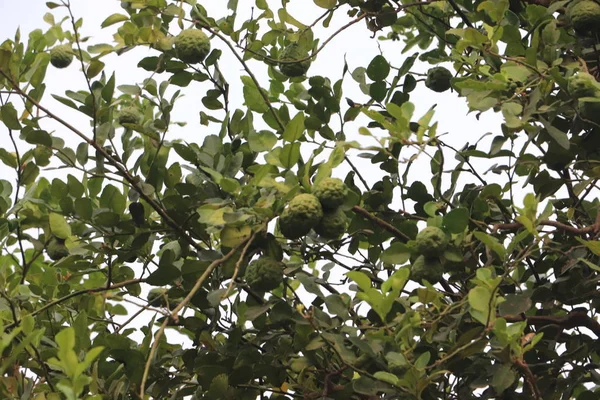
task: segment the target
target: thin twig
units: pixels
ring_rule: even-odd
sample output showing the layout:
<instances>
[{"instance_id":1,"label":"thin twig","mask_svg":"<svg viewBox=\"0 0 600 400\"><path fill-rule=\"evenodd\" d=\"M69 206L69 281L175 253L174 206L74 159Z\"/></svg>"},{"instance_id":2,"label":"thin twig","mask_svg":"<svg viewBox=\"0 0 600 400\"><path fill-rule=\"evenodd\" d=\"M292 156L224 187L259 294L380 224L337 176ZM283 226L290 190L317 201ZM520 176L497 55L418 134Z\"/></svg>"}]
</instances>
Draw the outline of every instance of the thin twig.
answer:
<instances>
[{"instance_id":1,"label":"thin twig","mask_svg":"<svg viewBox=\"0 0 600 400\"><path fill-rule=\"evenodd\" d=\"M239 258L235 264L235 268L226 292L222 295L221 299L223 300L227 298L232 290L236 279L239 273L241 265L243 261L250 246L256 237L259 232L254 232L251 237L243 248Z\"/></svg>"},{"instance_id":2,"label":"thin twig","mask_svg":"<svg viewBox=\"0 0 600 400\"><path fill-rule=\"evenodd\" d=\"M599 230L600 226L595 223L587 227L579 228L568 225L555 221L548 220L544 220L537 223L537 225L547 226L551 226L564 231L571 233L575 235L585 235L591 233L597 232ZM522 223L516 222L511 223L499 223L492 226L492 234L500 230L517 230L523 227Z\"/></svg>"},{"instance_id":3,"label":"thin twig","mask_svg":"<svg viewBox=\"0 0 600 400\"><path fill-rule=\"evenodd\" d=\"M583 327L587 328L600 338L600 323L594 319L587 315L587 311L570 311L567 315L557 316L545 315L537 316L529 316L525 315L513 316L507 315L502 317L508 322L514 322L527 321L528 324L537 326L552 325L556 325L560 327L564 330L579 327Z\"/></svg>"},{"instance_id":4,"label":"thin twig","mask_svg":"<svg viewBox=\"0 0 600 400\"><path fill-rule=\"evenodd\" d=\"M362 216L375 223L386 230L391 233L396 237L406 242L411 239L398 229L392 225L382 219L375 216L365 209L359 206L354 206L352 209L353 212Z\"/></svg>"},{"instance_id":5,"label":"thin twig","mask_svg":"<svg viewBox=\"0 0 600 400\"><path fill-rule=\"evenodd\" d=\"M35 316L44 311L54 306L70 299L78 296L83 294L87 294L98 293L117 289L125 287L130 285L142 283L146 280L144 279L135 279L131 280L125 281L112 285L111 287L106 287L106 286L89 289L78 290L49 303L42 307L32 312L27 315ZM11 329L18 325L21 321L18 321L5 326L5 330Z\"/></svg>"},{"instance_id":6,"label":"thin twig","mask_svg":"<svg viewBox=\"0 0 600 400\"><path fill-rule=\"evenodd\" d=\"M178 314L191 300L200 288L204 282L210 275L215 268L233 256L238 249L248 241L247 239L224 256L212 262L198 279L193 287L185 298L180 302L178 306L174 308L168 318L165 318L159 329L155 335L153 344L148 355L140 385L140 398L145 399L145 386L148 376L150 367L159 344L159 341L163 334L169 322L178 322Z\"/></svg>"}]
</instances>

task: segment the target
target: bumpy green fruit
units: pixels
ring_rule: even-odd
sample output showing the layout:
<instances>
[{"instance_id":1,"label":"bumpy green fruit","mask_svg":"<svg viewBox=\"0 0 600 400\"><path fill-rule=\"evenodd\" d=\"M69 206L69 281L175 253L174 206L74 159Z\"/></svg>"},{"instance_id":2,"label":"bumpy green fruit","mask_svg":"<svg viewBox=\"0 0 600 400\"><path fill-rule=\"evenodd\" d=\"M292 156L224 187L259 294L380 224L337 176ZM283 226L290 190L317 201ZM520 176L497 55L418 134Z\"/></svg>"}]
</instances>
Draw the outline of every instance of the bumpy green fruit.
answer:
<instances>
[{"instance_id":1,"label":"bumpy green fruit","mask_svg":"<svg viewBox=\"0 0 600 400\"><path fill-rule=\"evenodd\" d=\"M288 239L296 239L306 235L317 225L323 216L323 210L320 202L314 195L308 194L300 194L293 198L281 215L279 219L279 225L281 233Z\"/></svg>"},{"instance_id":2,"label":"bumpy green fruit","mask_svg":"<svg viewBox=\"0 0 600 400\"><path fill-rule=\"evenodd\" d=\"M284 264L274 259L267 257L262 257L248 264L245 276L246 282L252 289L263 292L272 290L278 287L283 280L283 274Z\"/></svg>"},{"instance_id":3,"label":"bumpy green fruit","mask_svg":"<svg viewBox=\"0 0 600 400\"><path fill-rule=\"evenodd\" d=\"M127 124L136 124L139 122L140 116L139 112L138 112L137 108L133 107L129 106L131 107L125 107L120 111L118 120L120 125Z\"/></svg>"},{"instance_id":4,"label":"bumpy green fruit","mask_svg":"<svg viewBox=\"0 0 600 400\"><path fill-rule=\"evenodd\" d=\"M440 281L443 276L444 270L442 265L437 257L431 258L423 256L420 256L412 263L411 268L410 279L417 282L421 282L426 279L429 283L434 284Z\"/></svg>"},{"instance_id":5,"label":"bumpy green fruit","mask_svg":"<svg viewBox=\"0 0 600 400\"><path fill-rule=\"evenodd\" d=\"M314 228L315 232L321 236L328 239L336 239L343 235L346 230L347 218L345 214L340 208L333 211L328 211L324 212L323 217L320 221L318 225Z\"/></svg>"},{"instance_id":6,"label":"bumpy green fruit","mask_svg":"<svg viewBox=\"0 0 600 400\"><path fill-rule=\"evenodd\" d=\"M346 186L343 181L337 178L325 178L312 188L313 195L317 197L323 208L332 210L343 204L348 191Z\"/></svg>"},{"instance_id":7,"label":"bumpy green fruit","mask_svg":"<svg viewBox=\"0 0 600 400\"><path fill-rule=\"evenodd\" d=\"M443 92L449 89L451 86L452 73L444 67L438 66L439 67L434 67L428 70L426 79L425 84L426 87L436 92Z\"/></svg>"},{"instance_id":8,"label":"bumpy green fruit","mask_svg":"<svg viewBox=\"0 0 600 400\"><path fill-rule=\"evenodd\" d=\"M64 243L66 242L62 239L58 239L60 238L53 237L49 242L46 249L48 255L52 260L56 261L68 256L69 252L67 248Z\"/></svg>"},{"instance_id":9,"label":"bumpy green fruit","mask_svg":"<svg viewBox=\"0 0 600 400\"><path fill-rule=\"evenodd\" d=\"M448 245L448 239L444 231L437 227L430 226L425 228L417 234L416 241L416 248L419 253L425 256L432 257L442 255Z\"/></svg>"},{"instance_id":10,"label":"bumpy green fruit","mask_svg":"<svg viewBox=\"0 0 600 400\"><path fill-rule=\"evenodd\" d=\"M59 45L54 47L50 52L50 61L53 66L60 69L68 67L71 63L73 59L73 52L71 46L67 44Z\"/></svg>"},{"instance_id":11,"label":"bumpy green fruit","mask_svg":"<svg viewBox=\"0 0 600 400\"><path fill-rule=\"evenodd\" d=\"M306 58L308 55L306 52L302 51L300 45L293 43L285 48L282 52L280 56L280 61L288 61L285 63L280 63L279 66L280 71L287 77L293 77L304 76L308 70L311 63L309 59L304 61L293 63L289 63L289 61L301 60Z\"/></svg>"},{"instance_id":12,"label":"bumpy green fruit","mask_svg":"<svg viewBox=\"0 0 600 400\"><path fill-rule=\"evenodd\" d=\"M178 58L186 63L195 64L204 60L210 51L210 41L207 35L200 30L196 29L185 29L175 39L174 43Z\"/></svg>"},{"instance_id":13,"label":"bumpy green fruit","mask_svg":"<svg viewBox=\"0 0 600 400\"><path fill-rule=\"evenodd\" d=\"M573 27L577 32L586 33L600 31L600 4L593 0L580 0L571 2L567 9L567 17L570 21Z\"/></svg>"},{"instance_id":14,"label":"bumpy green fruit","mask_svg":"<svg viewBox=\"0 0 600 400\"><path fill-rule=\"evenodd\" d=\"M584 72L580 72L575 75L571 76L568 80L567 88L569 93L572 97L576 99L584 97L593 97L600 93L600 85L592 75L588 73Z\"/></svg>"}]
</instances>

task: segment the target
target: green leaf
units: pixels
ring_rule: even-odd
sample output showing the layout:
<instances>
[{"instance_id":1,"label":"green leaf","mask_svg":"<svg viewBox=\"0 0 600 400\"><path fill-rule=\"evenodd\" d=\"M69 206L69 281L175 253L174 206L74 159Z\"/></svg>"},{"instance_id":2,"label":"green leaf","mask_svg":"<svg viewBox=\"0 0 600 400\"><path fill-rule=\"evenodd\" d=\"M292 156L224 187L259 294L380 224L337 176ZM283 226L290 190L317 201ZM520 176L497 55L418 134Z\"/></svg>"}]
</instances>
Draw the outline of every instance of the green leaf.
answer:
<instances>
[{"instance_id":1,"label":"green leaf","mask_svg":"<svg viewBox=\"0 0 600 400\"><path fill-rule=\"evenodd\" d=\"M500 395L507 389L511 386L517 377L517 374L514 370L510 364L502 364L495 372L493 375L491 384L496 394Z\"/></svg>"},{"instance_id":2,"label":"green leaf","mask_svg":"<svg viewBox=\"0 0 600 400\"><path fill-rule=\"evenodd\" d=\"M576 240L583 244L591 251L596 255L600 255L600 241L595 241L597 240L592 241L588 241L583 239L579 237L576 237Z\"/></svg>"},{"instance_id":3,"label":"green leaf","mask_svg":"<svg viewBox=\"0 0 600 400\"><path fill-rule=\"evenodd\" d=\"M116 13L114 14L113 14L107 18L101 23L101 27L104 28L117 23L129 20L129 17L125 15Z\"/></svg>"},{"instance_id":4,"label":"green leaf","mask_svg":"<svg viewBox=\"0 0 600 400\"><path fill-rule=\"evenodd\" d=\"M22 128L20 123L18 119L17 112L12 103L7 103L0 107L0 114L4 123L8 129L16 130L20 130Z\"/></svg>"},{"instance_id":5,"label":"green leaf","mask_svg":"<svg viewBox=\"0 0 600 400\"><path fill-rule=\"evenodd\" d=\"M300 159L300 145L299 141L294 143L285 144L282 149L280 154L279 159L282 165L286 168L291 168L297 164Z\"/></svg>"},{"instance_id":6,"label":"green leaf","mask_svg":"<svg viewBox=\"0 0 600 400\"><path fill-rule=\"evenodd\" d=\"M367 75L371 80L376 81L383 81L389 74L390 70L390 66L386 59L382 55L378 55L374 57L367 68Z\"/></svg>"},{"instance_id":7,"label":"green leaf","mask_svg":"<svg viewBox=\"0 0 600 400\"><path fill-rule=\"evenodd\" d=\"M313 0L316 5L322 8L326 9L330 9L334 8L336 4L336 0Z\"/></svg>"},{"instance_id":8,"label":"green leaf","mask_svg":"<svg viewBox=\"0 0 600 400\"><path fill-rule=\"evenodd\" d=\"M399 242L395 242L390 245L386 250L384 250L380 257L381 261L385 263L399 265L406 263L410 258L411 253L408 247L404 244Z\"/></svg>"},{"instance_id":9,"label":"green leaf","mask_svg":"<svg viewBox=\"0 0 600 400\"><path fill-rule=\"evenodd\" d=\"M277 142L277 136L273 133L269 131L262 131L258 132L251 132L248 138L248 143L252 152L256 152L258 153L271 150Z\"/></svg>"},{"instance_id":10,"label":"green leaf","mask_svg":"<svg viewBox=\"0 0 600 400\"><path fill-rule=\"evenodd\" d=\"M102 61L96 60L92 60L89 65L87 71L87 75L90 79L98 75L103 69L105 65Z\"/></svg>"},{"instance_id":11,"label":"green leaf","mask_svg":"<svg viewBox=\"0 0 600 400\"><path fill-rule=\"evenodd\" d=\"M110 78L106 84L102 89L101 94L102 98L108 103L110 103L112 99L114 93L115 85L115 80L116 82L114 71Z\"/></svg>"},{"instance_id":12,"label":"green leaf","mask_svg":"<svg viewBox=\"0 0 600 400\"><path fill-rule=\"evenodd\" d=\"M448 232L457 234L464 232L468 225L470 216L469 211L465 208L456 208L447 213L443 218L443 225Z\"/></svg>"},{"instance_id":13,"label":"green leaf","mask_svg":"<svg viewBox=\"0 0 600 400\"><path fill-rule=\"evenodd\" d=\"M569 149L570 145L569 139L566 133L553 126L552 124L540 116L539 119L544 126L549 135L562 147L565 149Z\"/></svg>"},{"instance_id":14,"label":"green leaf","mask_svg":"<svg viewBox=\"0 0 600 400\"><path fill-rule=\"evenodd\" d=\"M371 288L371 281L369 277L364 273L359 271L351 271L346 273L346 277L347 276L358 285L361 290L366 291Z\"/></svg>"},{"instance_id":15,"label":"green leaf","mask_svg":"<svg viewBox=\"0 0 600 400\"><path fill-rule=\"evenodd\" d=\"M291 142L295 142L301 138L305 128L304 124L305 118L303 112L299 112L286 126L282 136L284 140Z\"/></svg>"},{"instance_id":16,"label":"green leaf","mask_svg":"<svg viewBox=\"0 0 600 400\"><path fill-rule=\"evenodd\" d=\"M510 294L505 297L503 302L499 304L499 311L502 316L516 316L526 312L531 308L532 304L531 298L529 296L522 294Z\"/></svg>"},{"instance_id":17,"label":"green leaf","mask_svg":"<svg viewBox=\"0 0 600 400\"><path fill-rule=\"evenodd\" d=\"M50 135L45 131L39 130L29 131L26 135L24 129L23 134L27 143L43 145L43 146L50 147L52 146L52 139Z\"/></svg>"},{"instance_id":18,"label":"green leaf","mask_svg":"<svg viewBox=\"0 0 600 400\"><path fill-rule=\"evenodd\" d=\"M260 113L264 113L269 110L269 108L263 97L261 93L252 80L248 77L242 77L243 85L243 94L245 103L250 110Z\"/></svg>"},{"instance_id":19,"label":"green leaf","mask_svg":"<svg viewBox=\"0 0 600 400\"><path fill-rule=\"evenodd\" d=\"M505 255L505 249L501 243L495 238L483 232L479 231L476 231L472 233L475 237L497 254L500 258L504 259Z\"/></svg>"},{"instance_id":20,"label":"green leaf","mask_svg":"<svg viewBox=\"0 0 600 400\"><path fill-rule=\"evenodd\" d=\"M157 269L149 275L146 282L150 285L158 286L162 286L170 283L174 281L180 277L181 273L178 268L171 264L167 264L165 265L159 265L158 269Z\"/></svg>"},{"instance_id":21,"label":"green leaf","mask_svg":"<svg viewBox=\"0 0 600 400\"><path fill-rule=\"evenodd\" d=\"M382 371L378 371L373 375L376 379L389 383L393 385L398 385L400 380L397 376L388 372Z\"/></svg>"},{"instance_id":22,"label":"green leaf","mask_svg":"<svg viewBox=\"0 0 600 400\"><path fill-rule=\"evenodd\" d=\"M57 237L61 239L67 239L72 234L70 226L62 215L54 213L50 213L48 217L49 219L50 228L53 234Z\"/></svg>"}]
</instances>

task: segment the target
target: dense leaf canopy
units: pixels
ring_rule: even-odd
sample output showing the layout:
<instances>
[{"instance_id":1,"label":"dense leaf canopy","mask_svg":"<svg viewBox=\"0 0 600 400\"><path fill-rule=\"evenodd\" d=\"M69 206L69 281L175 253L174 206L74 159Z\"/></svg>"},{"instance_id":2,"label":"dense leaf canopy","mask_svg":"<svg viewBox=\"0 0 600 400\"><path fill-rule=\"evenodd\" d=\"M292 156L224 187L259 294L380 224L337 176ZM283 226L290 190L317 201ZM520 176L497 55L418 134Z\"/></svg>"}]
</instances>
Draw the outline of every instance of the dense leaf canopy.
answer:
<instances>
[{"instance_id":1,"label":"dense leaf canopy","mask_svg":"<svg viewBox=\"0 0 600 400\"><path fill-rule=\"evenodd\" d=\"M324 399L600 399L600 325L598 321L600 265L598 181L600 177L600 6L595 0L230 0L213 9L216 0L122 0L118 14L107 13L101 27L112 43L98 41L66 0L47 2L44 28L17 35L0 43L0 243L1 399ZM460 103L468 105L469 126L438 123L439 113L462 113ZM326 66L331 48L341 48L353 61L337 69ZM375 56L366 58L354 43L358 34L368 38ZM134 59L135 80L123 78Z\"/></svg>"}]
</instances>

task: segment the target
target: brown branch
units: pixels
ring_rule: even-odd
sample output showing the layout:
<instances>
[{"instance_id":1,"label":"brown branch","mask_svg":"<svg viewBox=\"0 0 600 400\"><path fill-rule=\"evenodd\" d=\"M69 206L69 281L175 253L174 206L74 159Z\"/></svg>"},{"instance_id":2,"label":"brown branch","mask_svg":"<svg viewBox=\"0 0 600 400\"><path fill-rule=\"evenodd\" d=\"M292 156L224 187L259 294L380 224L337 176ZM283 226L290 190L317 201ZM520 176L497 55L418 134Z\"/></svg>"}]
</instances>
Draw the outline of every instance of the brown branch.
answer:
<instances>
[{"instance_id":1,"label":"brown branch","mask_svg":"<svg viewBox=\"0 0 600 400\"><path fill-rule=\"evenodd\" d=\"M354 206L352 209L353 212L362 216L378 225L394 235L396 237L406 242L411 239L410 238L391 224L378 217L375 216L365 209L359 206Z\"/></svg>"},{"instance_id":2,"label":"brown branch","mask_svg":"<svg viewBox=\"0 0 600 400\"><path fill-rule=\"evenodd\" d=\"M586 227L580 228L565 224L556 221L546 220L542 220L537 225L547 226L551 226L564 231L571 233L575 235L583 235L596 232L600 229L600 224L596 223ZM501 223L493 225L492 230L492 234L500 230L517 230L524 226L518 222L513 223Z\"/></svg>"},{"instance_id":3,"label":"brown branch","mask_svg":"<svg viewBox=\"0 0 600 400\"><path fill-rule=\"evenodd\" d=\"M600 323L594 319L587 315L587 311L570 311L567 315L561 316L528 316L524 315L516 316L501 316L508 322L516 322L527 321L528 324L537 326L556 325L560 327L564 330L580 327L585 327L592 331L596 336L600 338Z\"/></svg>"},{"instance_id":4,"label":"brown branch","mask_svg":"<svg viewBox=\"0 0 600 400\"><path fill-rule=\"evenodd\" d=\"M523 372L524 378L534 395L536 399L541 399L542 397L536 382L537 379L530 369L526 362L520 359L516 359L514 362L516 366L520 368Z\"/></svg>"},{"instance_id":5,"label":"brown branch","mask_svg":"<svg viewBox=\"0 0 600 400\"><path fill-rule=\"evenodd\" d=\"M171 322L178 323L178 314L192 299L201 287L204 282L210 275L215 268L233 256L238 249L247 244L249 239L241 243L224 256L212 262L198 279L193 287L184 299L172 311L168 318L165 318L159 329L155 335L154 340L146 361L140 386L140 398L145 399L145 386L148 376L151 364L159 345L159 341L163 334L167 326ZM250 239L254 239L253 235Z\"/></svg>"}]
</instances>

